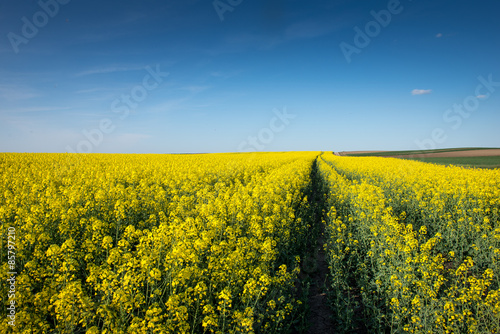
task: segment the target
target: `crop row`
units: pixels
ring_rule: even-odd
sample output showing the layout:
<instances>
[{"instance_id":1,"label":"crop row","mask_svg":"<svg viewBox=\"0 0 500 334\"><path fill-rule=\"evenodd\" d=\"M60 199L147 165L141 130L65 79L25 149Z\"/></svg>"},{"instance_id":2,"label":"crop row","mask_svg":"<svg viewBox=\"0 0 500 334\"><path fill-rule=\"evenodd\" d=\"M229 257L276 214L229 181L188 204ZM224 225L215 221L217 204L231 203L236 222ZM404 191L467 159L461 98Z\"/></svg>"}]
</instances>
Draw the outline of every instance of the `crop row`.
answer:
<instances>
[{"instance_id":1,"label":"crop row","mask_svg":"<svg viewBox=\"0 0 500 334\"><path fill-rule=\"evenodd\" d=\"M479 170L440 166L388 158L357 158L337 157L331 154L323 154L319 159L319 169L329 191L328 199L329 209L327 220L328 254L331 276L331 295L339 330L346 332L364 327L370 332L412 333L500 333L500 229L498 222L500 203L500 174L498 170Z\"/></svg>"},{"instance_id":2,"label":"crop row","mask_svg":"<svg viewBox=\"0 0 500 334\"><path fill-rule=\"evenodd\" d=\"M308 202L304 191L309 184L312 165L317 153L302 153L186 155L83 155L59 154L0 154L0 214L2 242L1 248L0 289L3 305L8 305L6 279L9 271L5 244L9 227L16 229L16 325L9 325L5 306L0 309L0 332L37 333L204 333L275 333L288 329L301 302L296 299L295 283L299 268L299 255L310 227L308 221L298 216Z\"/></svg>"}]
</instances>

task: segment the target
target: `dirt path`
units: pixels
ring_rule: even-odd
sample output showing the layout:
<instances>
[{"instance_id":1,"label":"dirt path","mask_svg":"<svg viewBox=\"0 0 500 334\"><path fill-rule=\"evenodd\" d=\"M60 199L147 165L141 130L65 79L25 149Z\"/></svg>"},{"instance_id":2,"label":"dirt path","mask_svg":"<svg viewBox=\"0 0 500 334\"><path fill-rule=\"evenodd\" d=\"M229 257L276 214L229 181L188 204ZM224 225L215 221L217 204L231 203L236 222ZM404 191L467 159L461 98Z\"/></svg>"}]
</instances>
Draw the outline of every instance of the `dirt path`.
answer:
<instances>
[{"instance_id":1,"label":"dirt path","mask_svg":"<svg viewBox=\"0 0 500 334\"><path fill-rule=\"evenodd\" d=\"M318 236L315 244L311 245L311 250L308 255L309 259L307 259L308 264L304 274L304 279L309 279L310 283L308 304L309 302L309 310L307 322L310 324L307 333L312 334L322 334L335 333L332 317L332 311L329 304L326 291L327 281L327 277L329 269L324 248L325 239L324 234L325 227L322 221L325 207L320 178L316 169L312 175L315 192L314 190L311 200L315 208L312 220L318 229Z\"/></svg>"},{"instance_id":2,"label":"dirt path","mask_svg":"<svg viewBox=\"0 0 500 334\"><path fill-rule=\"evenodd\" d=\"M309 320L310 327L308 331L309 334L318 334L335 333L332 318L331 320L332 312L327 299L325 288L325 284L328 271L328 265L325 258L325 252L323 248L324 239L323 232L318 239L316 249L314 250L317 269L310 274L311 283L309 301Z\"/></svg>"}]
</instances>

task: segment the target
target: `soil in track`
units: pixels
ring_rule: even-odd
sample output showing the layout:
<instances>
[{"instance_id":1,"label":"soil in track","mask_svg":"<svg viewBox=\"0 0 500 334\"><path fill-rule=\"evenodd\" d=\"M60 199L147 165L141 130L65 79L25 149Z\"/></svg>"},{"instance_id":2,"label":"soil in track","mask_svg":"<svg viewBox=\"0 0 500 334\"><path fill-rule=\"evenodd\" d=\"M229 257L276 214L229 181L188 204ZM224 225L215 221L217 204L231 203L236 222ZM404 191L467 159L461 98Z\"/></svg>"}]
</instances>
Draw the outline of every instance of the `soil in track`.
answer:
<instances>
[{"instance_id":1,"label":"soil in track","mask_svg":"<svg viewBox=\"0 0 500 334\"><path fill-rule=\"evenodd\" d=\"M322 333L335 333L333 320L332 319L332 312L327 297L326 289L328 269L328 265L325 258L325 252L323 248L324 238L322 235L318 239L317 245L314 251L314 259L312 260L316 262L316 269L310 274L311 284L309 292L309 311L308 318L309 328L307 333L311 334Z\"/></svg>"},{"instance_id":2,"label":"soil in track","mask_svg":"<svg viewBox=\"0 0 500 334\"><path fill-rule=\"evenodd\" d=\"M327 254L324 248L326 242L325 225L326 215L329 210L326 195L329 191L318 172L317 159L313 165L310 177L311 181L307 193L309 201L309 208L306 215L311 225L311 229L305 252L302 257L301 271L299 275L298 293L306 304L304 317L300 325L291 330L293 334L303 333L310 334L333 334L341 332L337 326L329 297L332 288L329 282L329 269L327 259ZM348 332L354 334L367 334L365 312L356 282L352 282L352 293L351 297L359 306L354 311L353 327Z\"/></svg>"},{"instance_id":3,"label":"soil in track","mask_svg":"<svg viewBox=\"0 0 500 334\"><path fill-rule=\"evenodd\" d=\"M312 334L321 334L336 333L331 308L329 303L326 289L328 285L327 278L329 269L327 264L325 251L323 246L325 242L324 232L325 228L323 220L327 212L324 193L326 193L315 160L311 174L312 190L310 194L311 212L311 222L316 236L311 242L309 250L305 256L300 277L303 282L309 282L308 307L308 312L306 316L306 321L308 327L305 333Z\"/></svg>"}]
</instances>

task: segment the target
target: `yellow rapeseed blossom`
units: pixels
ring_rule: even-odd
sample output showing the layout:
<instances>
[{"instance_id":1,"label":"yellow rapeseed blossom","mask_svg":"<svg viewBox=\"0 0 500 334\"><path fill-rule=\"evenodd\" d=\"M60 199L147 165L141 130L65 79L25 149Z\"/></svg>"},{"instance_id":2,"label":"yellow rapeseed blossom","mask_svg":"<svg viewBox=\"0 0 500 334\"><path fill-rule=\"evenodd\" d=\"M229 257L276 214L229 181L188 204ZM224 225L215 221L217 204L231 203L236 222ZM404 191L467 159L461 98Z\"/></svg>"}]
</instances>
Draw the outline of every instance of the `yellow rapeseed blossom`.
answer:
<instances>
[{"instance_id":1,"label":"yellow rapeseed blossom","mask_svg":"<svg viewBox=\"0 0 500 334\"><path fill-rule=\"evenodd\" d=\"M295 306L295 284L298 274L298 246L307 235L309 223L302 214L301 206L309 205L306 192L314 162L319 152L188 155L48 154L0 154L0 221L3 241L10 226L16 230L16 327L9 326L5 306L0 309L0 333L63 333L254 333L256 329L273 333L289 328ZM0 278L5 283L9 271L6 255L3 248ZM0 293L7 297L7 285L2 283Z\"/></svg>"},{"instance_id":2,"label":"yellow rapeseed blossom","mask_svg":"<svg viewBox=\"0 0 500 334\"><path fill-rule=\"evenodd\" d=\"M319 159L319 170L329 189L328 204L330 208L327 221L329 264L331 270L333 302L346 331L353 330L356 324L350 323L356 305L346 297L353 288L360 289L366 312L365 316L371 332L452 333L500 333L500 324L498 295L500 287L498 212L500 205L500 170L484 170L447 167L400 159L371 157L339 157L325 152ZM351 249L347 255L345 248Z\"/></svg>"}]
</instances>

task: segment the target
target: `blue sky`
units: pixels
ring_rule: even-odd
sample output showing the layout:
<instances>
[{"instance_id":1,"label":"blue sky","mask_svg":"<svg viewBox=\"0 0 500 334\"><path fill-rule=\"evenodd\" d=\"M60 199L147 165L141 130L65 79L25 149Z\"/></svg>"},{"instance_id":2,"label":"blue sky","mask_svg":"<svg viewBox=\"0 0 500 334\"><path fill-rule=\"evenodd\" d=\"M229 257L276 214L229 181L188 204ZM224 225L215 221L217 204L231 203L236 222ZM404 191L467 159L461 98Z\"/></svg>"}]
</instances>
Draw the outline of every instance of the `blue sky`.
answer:
<instances>
[{"instance_id":1,"label":"blue sky","mask_svg":"<svg viewBox=\"0 0 500 334\"><path fill-rule=\"evenodd\" d=\"M500 100L500 3L495 0L474 1L456 0L324 1L246 0L132 1L25 0L0 2L0 152L196 153L209 152L321 150L384 150L473 146L500 147Z\"/></svg>"}]
</instances>

